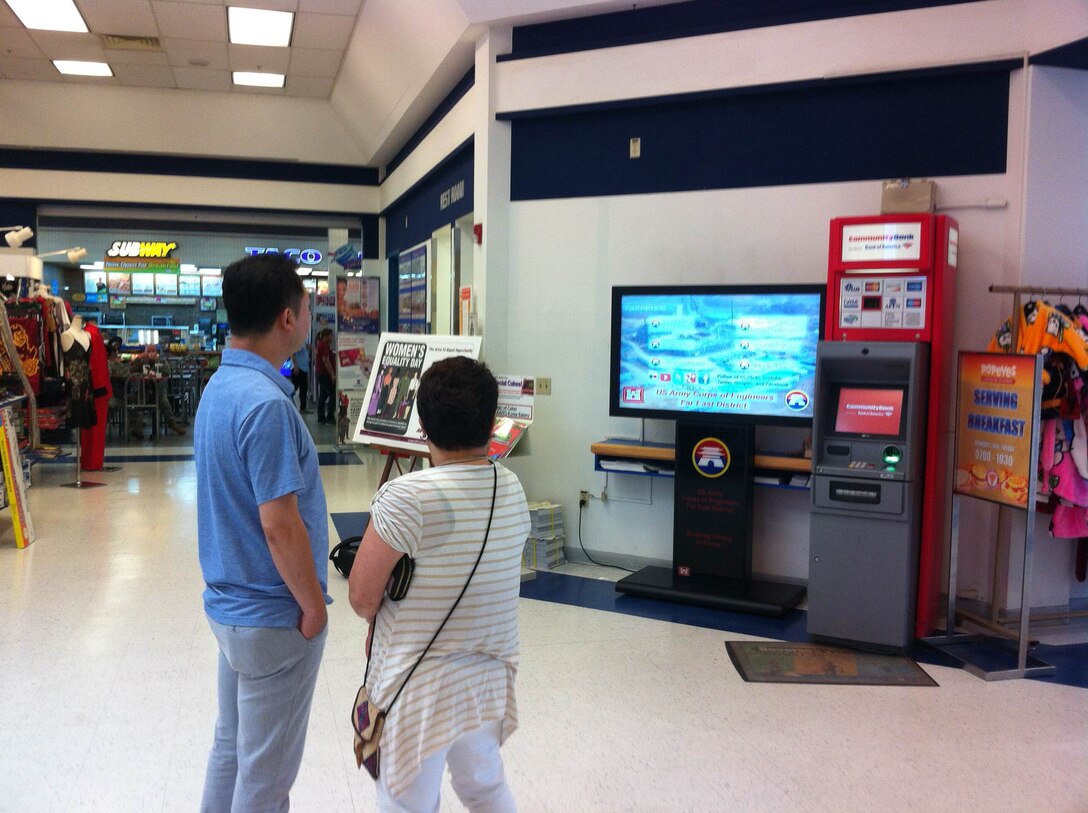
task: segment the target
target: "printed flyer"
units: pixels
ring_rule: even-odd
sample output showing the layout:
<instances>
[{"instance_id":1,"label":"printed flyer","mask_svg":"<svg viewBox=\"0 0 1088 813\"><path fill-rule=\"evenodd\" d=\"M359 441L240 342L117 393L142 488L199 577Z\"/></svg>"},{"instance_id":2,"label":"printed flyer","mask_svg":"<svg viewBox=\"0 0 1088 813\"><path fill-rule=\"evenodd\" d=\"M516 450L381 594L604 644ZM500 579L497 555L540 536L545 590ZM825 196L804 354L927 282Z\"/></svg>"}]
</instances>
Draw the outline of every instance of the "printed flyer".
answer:
<instances>
[{"instance_id":1,"label":"printed flyer","mask_svg":"<svg viewBox=\"0 0 1088 813\"><path fill-rule=\"evenodd\" d=\"M1036 388L1041 368L1038 356L964 352L959 355L959 383L955 454L955 493L1025 509L1033 489L1032 455L1034 448L1034 410L1037 403Z\"/></svg>"}]
</instances>

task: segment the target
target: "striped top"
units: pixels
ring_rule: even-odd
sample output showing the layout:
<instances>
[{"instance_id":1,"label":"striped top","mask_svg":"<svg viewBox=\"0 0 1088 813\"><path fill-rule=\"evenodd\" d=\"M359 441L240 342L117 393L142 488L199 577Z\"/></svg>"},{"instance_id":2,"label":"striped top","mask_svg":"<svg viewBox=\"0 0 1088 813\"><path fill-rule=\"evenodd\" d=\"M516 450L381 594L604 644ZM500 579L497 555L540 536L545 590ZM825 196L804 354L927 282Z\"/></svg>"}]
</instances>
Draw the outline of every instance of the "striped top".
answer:
<instances>
[{"instance_id":1,"label":"striped top","mask_svg":"<svg viewBox=\"0 0 1088 813\"><path fill-rule=\"evenodd\" d=\"M389 546L412 556L416 566L407 595L399 602L384 600L376 617L367 690L380 708L386 709L464 587L481 548L487 526L496 471L497 481L494 515L483 558L462 600L389 713L382 739L382 772L394 797L417 776L422 760L449 746L456 737L492 721L502 720L502 743L516 729L517 719L514 685L518 662L517 606L520 589L520 562L530 523L523 488L515 475L500 465L448 464L408 474L386 483L373 498L370 515L376 531Z\"/></svg>"}]
</instances>

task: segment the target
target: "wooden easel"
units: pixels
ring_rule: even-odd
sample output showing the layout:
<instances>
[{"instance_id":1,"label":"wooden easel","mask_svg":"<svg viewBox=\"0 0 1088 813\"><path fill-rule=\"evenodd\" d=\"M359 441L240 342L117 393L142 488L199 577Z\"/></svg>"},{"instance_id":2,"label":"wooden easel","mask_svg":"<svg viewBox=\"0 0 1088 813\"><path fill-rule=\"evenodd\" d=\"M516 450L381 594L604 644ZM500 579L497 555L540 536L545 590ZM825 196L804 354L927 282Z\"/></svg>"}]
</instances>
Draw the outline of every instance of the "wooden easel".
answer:
<instances>
[{"instance_id":1,"label":"wooden easel","mask_svg":"<svg viewBox=\"0 0 1088 813\"><path fill-rule=\"evenodd\" d=\"M385 484L389 480L393 468L396 467L398 475L414 471L419 467L422 460L430 461L429 451L412 451L375 444L368 444L370 448L378 451L387 457L378 486ZM407 470L402 467L402 461L408 461Z\"/></svg>"}]
</instances>

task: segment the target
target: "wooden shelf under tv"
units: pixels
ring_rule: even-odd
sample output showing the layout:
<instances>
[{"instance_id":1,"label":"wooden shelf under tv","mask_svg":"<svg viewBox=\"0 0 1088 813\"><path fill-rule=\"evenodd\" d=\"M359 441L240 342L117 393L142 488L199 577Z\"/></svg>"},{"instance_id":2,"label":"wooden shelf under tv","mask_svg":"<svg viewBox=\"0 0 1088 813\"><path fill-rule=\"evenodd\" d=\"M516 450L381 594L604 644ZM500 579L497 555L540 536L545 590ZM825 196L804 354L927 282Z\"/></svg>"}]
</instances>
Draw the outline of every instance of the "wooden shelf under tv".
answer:
<instances>
[{"instance_id":1,"label":"wooden shelf under tv","mask_svg":"<svg viewBox=\"0 0 1088 813\"><path fill-rule=\"evenodd\" d=\"M675 450L672 444L658 444L616 439L609 439L591 444L590 450L594 455L615 458L624 458L638 460L675 461ZM755 469L801 473L811 473L812 459L801 457L770 455L757 453L754 457L754 465Z\"/></svg>"}]
</instances>

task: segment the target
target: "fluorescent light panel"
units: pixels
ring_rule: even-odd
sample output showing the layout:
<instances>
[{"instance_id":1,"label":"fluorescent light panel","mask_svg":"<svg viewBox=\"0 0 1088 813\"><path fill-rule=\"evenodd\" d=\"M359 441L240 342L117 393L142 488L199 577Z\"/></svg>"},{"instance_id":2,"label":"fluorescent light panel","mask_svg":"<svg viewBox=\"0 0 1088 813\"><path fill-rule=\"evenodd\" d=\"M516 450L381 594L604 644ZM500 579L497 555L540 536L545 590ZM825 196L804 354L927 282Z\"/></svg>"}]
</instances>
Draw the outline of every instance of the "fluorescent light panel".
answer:
<instances>
[{"instance_id":1,"label":"fluorescent light panel","mask_svg":"<svg viewBox=\"0 0 1088 813\"><path fill-rule=\"evenodd\" d=\"M235 71L232 74L234 84L238 85L273 88L283 88L285 83L285 76L282 74L258 72L251 72Z\"/></svg>"},{"instance_id":2,"label":"fluorescent light panel","mask_svg":"<svg viewBox=\"0 0 1088 813\"><path fill-rule=\"evenodd\" d=\"M294 17L294 13L288 12L228 6L228 19L229 39L232 44L283 47L290 45Z\"/></svg>"},{"instance_id":3,"label":"fluorescent light panel","mask_svg":"<svg viewBox=\"0 0 1088 813\"><path fill-rule=\"evenodd\" d=\"M89 29L72 0L7 0L8 5L27 29L88 33Z\"/></svg>"},{"instance_id":4,"label":"fluorescent light panel","mask_svg":"<svg viewBox=\"0 0 1088 813\"><path fill-rule=\"evenodd\" d=\"M107 63L94 61L64 60L52 60L59 73L69 75L103 77L113 77L112 71Z\"/></svg>"}]
</instances>

